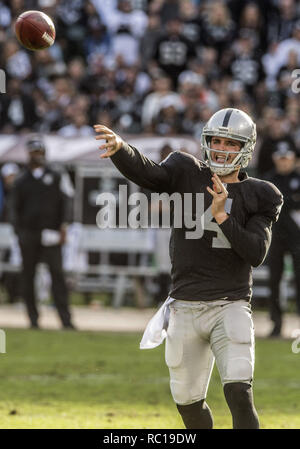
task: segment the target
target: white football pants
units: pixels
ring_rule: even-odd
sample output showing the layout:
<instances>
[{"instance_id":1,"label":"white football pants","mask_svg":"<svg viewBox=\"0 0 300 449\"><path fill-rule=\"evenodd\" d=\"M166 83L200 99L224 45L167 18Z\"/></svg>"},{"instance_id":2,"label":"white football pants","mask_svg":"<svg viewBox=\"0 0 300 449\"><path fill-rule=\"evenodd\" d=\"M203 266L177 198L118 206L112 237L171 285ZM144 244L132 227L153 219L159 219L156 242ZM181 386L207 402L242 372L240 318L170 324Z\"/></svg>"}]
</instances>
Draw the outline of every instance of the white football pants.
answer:
<instances>
[{"instance_id":1,"label":"white football pants","mask_svg":"<svg viewBox=\"0 0 300 449\"><path fill-rule=\"evenodd\" d=\"M251 383L253 378L254 362L254 331L250 304L244 300L232 301L220 300L207 302L203 301L185 301L175 300L170 306L170 316L166 339L165 356L170 375L170 387L173 398L176 403L182 405L188 405L206 398L207 391L215 359L223 385L234 382Z\"/></svg>"}]
</instances>

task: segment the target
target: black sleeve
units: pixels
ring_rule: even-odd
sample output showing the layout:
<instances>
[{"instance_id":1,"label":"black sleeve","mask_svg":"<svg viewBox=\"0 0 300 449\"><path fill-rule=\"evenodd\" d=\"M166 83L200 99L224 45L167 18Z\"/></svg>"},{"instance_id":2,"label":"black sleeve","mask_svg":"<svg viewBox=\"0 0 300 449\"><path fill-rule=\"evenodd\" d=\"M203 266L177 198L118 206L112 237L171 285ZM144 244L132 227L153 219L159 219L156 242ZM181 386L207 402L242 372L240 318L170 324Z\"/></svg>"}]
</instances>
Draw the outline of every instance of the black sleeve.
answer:
<instances>
[{"instance_id":1,"label":"black sleeve","mask_svg":"<svg viewBox=\"0 0 300 449\"><path fill-rule=\"evenodd\" d=\"M176 161L177 152L171 153L165 160L158 164L149 159L143 155L135 148L127 144L120 150L110 158L114 164L124 176L133 182L142 187L159 193L164 192L171 193L174 189L174 175L178 168Z\"/></svg>"},{"instance_id":2,"label":"black sleeve","mask_svg":"<svg viewBox=\"0 0 300 449\"><path fill-rule=\"evenodd\" d=\"M263 263L269 249L271 243L272 229L272 223L277 221L283 202L283 198L281 193L275 186L270 183L265 182L260 200L261 202L258 212L250 217L244 228L231 216L220 225L220 228L231 244L234 251L252 266L256 267Z\"/></svg>"},{"instance_id":3,"label":"black sleeve","mask_svg":"<svg viewBox=\"0 0 300 449\"><path fill-rule=\"evenodd\" d=\"M245 228L244 228L231 216L219 226L231 244L233 250L237 252L243 259L251 264L251 266L256 267L262 264L267 254L271 241L271 221L263 216L256 215L250 218Z\"/></svg>"}]
</instances>

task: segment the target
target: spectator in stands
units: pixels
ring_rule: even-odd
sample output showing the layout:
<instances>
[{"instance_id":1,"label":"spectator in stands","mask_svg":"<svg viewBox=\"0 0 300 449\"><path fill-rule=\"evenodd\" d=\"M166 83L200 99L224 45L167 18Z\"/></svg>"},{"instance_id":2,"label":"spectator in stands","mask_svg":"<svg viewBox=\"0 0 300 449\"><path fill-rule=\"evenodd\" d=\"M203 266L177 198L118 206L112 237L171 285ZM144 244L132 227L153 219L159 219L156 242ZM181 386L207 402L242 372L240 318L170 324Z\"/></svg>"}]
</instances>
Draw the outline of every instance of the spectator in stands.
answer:
<instances>
[{"instance_id":1,"label":"spectator in stands","mask_svg":"<svg viewBox=\"0 0 300 449\"><path fill-rule=\"evenodd\" d=\"M296 146L297 149L300 150L300 106L297 95L288 98L285 105L286 111L287 120L289 121L290 127L290 133L295 142Z\"/></svg>"},{"instance_id":2,"label":"spectator in stands","mask_svg":"<svg viewBox=\"0 0 300 449\"><path fill-rule=\"evenodd\" d=\"M195 48L187 38L182 34L183 26L182 22L178 18L174 18L166 23L166 32L157 42L154 51L154 58L157 62L160 68L167 73L168 76L172 79L173 87L177 88L178 77L180 73L188 68L188 64L190 60L196 57L196 52Z\"/></svg>"},{"instance_id":3,"label":"spectator in stands","mask_svg":"<svg viewBox=\"0 0 300 449\"><path fill-rule=\"evenodd\" d=\"M46 80L53 77L58 76L62 76L65 74L67 67L62 57L62 54L58 54L58 52L54 52L52 48L40 50L34 54L34 60L33 64L35 75L37 78L37 84L41 85L42 82L46 88Z\"/></svg>"},{"instance_id":4,"label":"spectator in stands","mask_svg":"<svg viewBox=\"0 0 300 449\"><path fill-rule=\"evenodd\" d=\"M267 261L269 266L270 272L269 282L270 292L269 302L271 319L275 324L270 336L275 337L280 336L282 324L282 308L280 302L280 283L284 268L284 256L288 253L292 256L294 272L294 280L296 288L295 296L296 300L297 312L300 318L300 174L295 169L296 154L294 150L288 146L282 145L273 154L273 159L275 167L273 171L268 174L267 179L275 184L280 190L284 197L284 203L277 223L274 224L272 231L272 241Z\"/></svg>"},{"instance_id":5,"label":"spectator in stands","mask_svg":"<svg viewBox=\"0 0 300 449\"><path fill-rule=\"evenodd\" d=\"M203 128L208 121L212 114L212 113L216 111L212 109L209 106L205 105L201 107L199 113L199 119L194 131L194 137L195 137L200 140Z\"/></svg>"},{"instance_id":6,"label":"spectator in stands","mask_svg":"<svg viewBox=\"0 0 300 449\"><path fill-rule=\"evenodd\" d=\"M200 99L201 95L200 94L201 88L204 83L204 77L191 70L187 70L180 73L178 80L178 92L179 92L184 106L188 106L191 102L196 104Z\"/></svg>"},{"instance_id":7,"label":"spectator in stands","mask_svg":"<svg viewBox=\"0 0 300 449\"><path fill-rule=\"evenodd\" d=\"M196 137L197 130L199 126L199 119L200 113L199 115L200 108L196 105L193 104L186 106L185 109L181 122L180 129L180 133Z\"/></svg>"},{"instance_id":8,"label":"spectator in stands","mask_svg":"<svg viewBox=\"0 0 300 449\"><path fill-rule=\"evenodd\" d=\"M56 99L48 99L45 97L41 97L37 105L37 109L39 114L40 119L40 123L38 129L39 132L47 133L54 132L61 128L62 124L64 123L64 119L63 110L55 100Z\"/></svg>"},{"instance_id":9,"label":"spectator in stands","mask_svg":"<svg viewBox=\"0 0 300 449\"><path fill-rule=\"evenodd\" d=\"M161 37L163 33L161 25L162 25L160 15L158 14L150 14L148 18L148 24L144 34L141 38L140 43L140 48L141 64L143 69L147 68L149 61L153 60L155 45L157 40Z\"/></svg>"},{"instance_id":10,"label":"spectator in stands","mask_svg":"<svg viewBox=\"0 0 300 449\"><path fill-rule=\"evenodd\" d=\"M2 2L0 2L0 44L5 41L5 33L11 24L11 11L9 7L7 6Z\"/></svg>"},{"instance_id":11,"label":"spectator in stands","mask_svg":"<svg viewBox=\"0 0 300 449\"><path fill-rule=\"evenodd\" d=\"M66 105L63 110L63 117L62 124L65 126L61 126L58 133L67 137L75 136L80 135L89 135L89 128L87 127L89 122L90 100L89 96L83 94L79 94L71 99L70 104ZM63 131L60 130L63 129Z\"/></svg>"},{"instance_id":12,"label":"spectator in stands","mask_svg":"<svg viewBox=\"0 0 300 449\"><path fill-rule=\"evenodd\" d=\"M180 7L180 0L154 0L150 6L149 5L151 11L159 14L161 18L162 22L163 25L167 25L165 24L171 19L176 19L179 17Z\"/></svg>"},{"instance_id":13,"label":"spectator in stands","mask_svg":"<svg viewBox=\"0 0 300 449\"><path fill-rule=\"evenodd\" d=\"M17 17L23 12L24 12L25 6L25 0L13 0L9 2L12 16L13 19Z\"/></svg>"},{"instance_id":14,"label":"spectator in stands","mask_svg":"<svg viewBox=\"0 0 300 449\"><path fill-rule=\"evenodd\" d=\"M232 42L235 36L236 29L236 25L231 18L230 10L229 9L225 2L218 0L213 0L205 3L200 15L202 32L201 41L205 46L214 47L218 53L218 59L219 61L223 52Z\"/></svg>"},{"instance_id":15,"label":"spectator in stands","mask_svg":"<svg viewBox=\"0 0 300 449\"><path fill-rule=\"evenodd\" d=\"M221 75L221 69L220 64L217 64L218 54L215 48L211 47L202 47L200 52L198 54L198 58L190 62L189 67L191 70L203 76L208 84L210 86L210 82L216 79L220 79Z\"/></svg>"},{"instance_id":16,"label":"spectator in stands","mask_svg":"<svg viewBox=\"0 0 300 449\"><path fill-rule=\"evenodd\" d=\"M179 2L180 11L179 12L179 17L183 25L182 29L182 33L191 43L191 44L195 46L197 55L199 55L201 48L201 22L199 16L199 10L198 6L189 0L183 0Z\"/></svg>"},{"instance_id":17,"label":"spectator in stands","mask_svg":"<svg viewBox=\"0 0 300 449\"><path fill-rule=\"evenodd\" d=\"M67 68L67 73L68 75L71 79L75 89L77 93L81 94L82 93L88 93L89 91L88 80L88 76L86 72L86 67L84 59L80 57L75 57L69 61Z\"/></svg>"},{"instance_id":18,"label":"spectator in stands","mask_svg":"<svg viewBox=\"0 0 300 449\"><path fill-rule=\"evenodd\" d=\"M293 49L289 52L287 64L280 69L277 75L276 80L277 85L276 87L276 91L272 92L272 104L284 110L286 109L286 104L287 100L293 96L298 97L297 92L293 92L292 86L295 79L294 73L299 73L293 71L298 69L297 53Z\"/></svg>"},{"instance_id":19,"label":"spectator in stands","mask_svg":"<svg viewBox=\"0 0 300 449\"><path fill-rule=\"evenodd\" d=\"M214 110L218 108L218 98L214 91L206 85L204 77L201 75L189 70L188 70L181 73L178 79L178 90L183 106L183 107L187 107L191 104L198 104L199 107L207 106Z\"/></svg>"},{"instance_id":20,"label":"spectator in stands","mask_svg":"<svg viewBox=\"0 0 300 449\"><path fill-rule=\"evenodd\" d=\"M239 22L239 26L240 30L247 30L247 31L253 42L255 52L260 54L260 55L264 53L267 47L267 41L265 29L266 25L262 12L258 4L254 2L247 2L242 10L241 15Z\"/></svg>"},{"instance_id":21,"label":"spectator in stands","mask_svg":"<svg viewBox=\"0 0 300 449\"><path fill-rule=\"evenodd\" d=\"M44 142L40 136L32 136L27 142L26 146L29 160L27 167L14 184L12 195L11 220L19 240L23 263L23 295L32 328L39 328L38 319L39 315L36 303L34 284L34 279L37 263L41 261L45 262L49 267L52 280L52 288L53 296L62 324L65 329L73 328L68 303L68 292L62 269L62 259L61 248L66 238L66 224L70 219L69 197L70 191L64 177L56 172L46 165L46 152Z\"/></svg>"},{"instance_id":22,"label":"spectator in stands","mask_svg":"<svg viewBox=\"0 0 300 449\"><path fill-rule=\"evenodd\" d=\"M160 106L160 110L157 116L154 120L152 125L154 133L158 135L165 136L169 136L179 134L181 130L181 117L180 110L177 105L172 98L166 98L161 102Z\"/></svg>"},{"instance_id":23,"label":"spectator in stands","mask_svg":"<svg viewBox=\"0 0 300 449\"><path fill-rule=\"evenodd\" d=\"M276 6L271 8L269 16L267 31L267 37L269 42L280 42L291 37L294 25L297 20L298 16L297 11L297 5L295 0L278 0L278 2L273 2Z\"/></svg>"},{"instance_id":24,"label":"spectator in stands","mask_svg":"<svg viewBox=\"0 0 300 449\"><path fill-rule=\"evenodd\" d=\"M86 31L84 19L85 18L84 5L85 1L81 0L71 1L65 0L60 0L56 6L56 21L57 34L62 42L67 58L72 55L84 55L84 49L83 47Z\"/></svg>"},{"instance_id":25,"label":"spectator in stands","mask_svg":"<svg viewBox=\"0 0 300 449\"><path fill-rule=\"evenodd\" d=\"M151 129L152 123L156 118L160 110L160 106L162 101L166 98L172 98L176 104L181 104L181 100L179 94L172 90L172 83L171 78L160 72L157 76L153 81L153 91L147 95L144 101L142 108L142 124L145 131L150 131Z\"/></svg>"},{"instance_id":26,"label":"spectator in stands","mask_svg":"<svg viewBox=\"0 0 300 449\"><path fill-rule=\"evenodd\" d=\"M119 89L119 93L118 97L116 101L116 110L118 111L118 115L117 120L120 125L122 130L125 132L137 134L137 133L141 132L140 118L141 110L141 105L139 97L134 90L134 85L127 80L122 85Z\"/></svg>"},{"instance_id":27,"label":"spectator in stands","mask_svg":"<svg viewBox=\"0 0 300 449\"><path fill-rule=\"evenodd\" d=\"M58 76L54 81L54 90L55 88L53 95L54 100L56 101L59 107L63 108L70 104L75 94L75 88L74 84L70 78L63 76Z\"/></svg>"},{"instance_id":28,"label":"spectator in stands","mask_svg":"<svg viewBox=\"0 0 300 449\"><path fill-rule=\"evenodd\" d=\"M99 16L96 12L96 10L93 10L94 7L91 2L88 2L87 7L88 10L91 9L88 14L86 21L86 26L88 31L84 43L84 47L87 59L89 59L91 55L98 54L104 55L108 55L111 51L111 36L108 32L106 27L101 20Z\"/></svg>"},{"instance_id":29,"label":"spectator in stands","mask_svg":"<svg viewBox=\"0 0 300 449\"><path fill-rule=\"evenodd\" d=\"M103 125L109 127L113 126L114 122L113 122L111 114L107 111L103 110L99 110L96 116L96 122L99 123L103 123Z\"/></svg>"},{"instance_id":30,"label":"spectator in stands","mask_svg":"<svg viewBox=\"0 0 300 449\"><path fill-rule=\"evenodd\" d=\"M93 4L106 27L112 14L116 11L118 3L118 0L91 0L92 5Z\"/></svg>"},{"instance_id":31,"label":"spectator in stands","mask_svg":"<svg viewBox=\"0 0 300 449\"><path fill-rule=\"evenodd\" d=\"M93 128L88 124L88 117L86 113L79 111L75 111L74 115L73 115L71 123L61 128L57 131L58 135L65 137L80 137L91 136L93 132Z\"/></svg>"},{"instance_id":32,"label":"spectator in stands","mask_svg":"<svg viewBox=\"0 0 300 449\"><path fill-rule=\"evenodd\" d=\"M258 83L262 81L265 77L264 69L259 57L255 51L255 41L251 32L247 29L241 29L237 38L232 47L232 57L229 66L229 72L233 79L242 82L247 92L251 95L253 94L253 90Z\"/></svg>"},{"instance_id":33,"label":"spectator in stands","mask_svg":"<svg viewBox=\"0 0 300 449\"><path fill-rule=\"evenodd\" d=\"M107 22L108 32L112 34L112 51L115 58L120 57L128 65L135 65L139 59L139 42L143 35L147 27L148 21L147 15L142 11L134 10L130 0L118 0L117 9L108 16L107 17Z\"/></svg>"},{"instance_id":34,"label":"spectator in stands","mask_svg":"<svg viewBox=\"0 0 300 449\"><path fill-rule=\"evenodd\" d=\"M90 98L88 95L84 94L78 94L72 99L72 103L71 104L74 109L74 111L82 112L88 114L90 107Z\"/></svg>"},{"instance_id":35,"label":"spectator in stands","mask_svg":"<svg viewBox=\"0 0 300 449\"><path fill-rule=\"evenodd\" d=\"M36 124L37 120L36 109L35 103L31 96L23 93L21 88L22 84L21 80L17 78L11 78L7 84L7 95L0 95L0 128L3 133L13 133L17 131L25 131L32 130Z\"/></svg>"},{"instance_id":36,"label":"spectator in stands","mask_svg":"<svg viewBox=\"0 0 300 449\"><path fill-rule=\"evenodd\" d=\"M245 91L245 90L244 86L242 82L238 80L233 80L233 81L229 83L228 88L229 100L233 107L237 108L237 105L241 104L244 101L249 99L249 97Z\"/></svg>"},{"instance_id":37,"label":"spectator in stands","mask_svg":"<svg viewBox=\"0 0 300 449\"><path fill-rule=\"evenodd\" d=\"M6 73L9 77L13 77L22 80L27 80L32 74L32 66L30 58L28 54L24 49L20 47L15 39L9 39L5 42L3 50L4 63L3 67Z\"/></svg>"},{"instance_id":38,"label":"spectator in stands","mask_svg":"<svg viewBox=\"0 0 300 449\"><path fill-rule=\"evenodd\" d=\"M289 58L290 52L293 51L297 54L297 60L298 68L300 65L300 19L294 23L293 27L292 36L282 41L275 47L270 47L271 51L264 55L263 60L265 69L267 74L271 81L273 82L281 68L287 65Z\"/></svg>"}]
</instances>

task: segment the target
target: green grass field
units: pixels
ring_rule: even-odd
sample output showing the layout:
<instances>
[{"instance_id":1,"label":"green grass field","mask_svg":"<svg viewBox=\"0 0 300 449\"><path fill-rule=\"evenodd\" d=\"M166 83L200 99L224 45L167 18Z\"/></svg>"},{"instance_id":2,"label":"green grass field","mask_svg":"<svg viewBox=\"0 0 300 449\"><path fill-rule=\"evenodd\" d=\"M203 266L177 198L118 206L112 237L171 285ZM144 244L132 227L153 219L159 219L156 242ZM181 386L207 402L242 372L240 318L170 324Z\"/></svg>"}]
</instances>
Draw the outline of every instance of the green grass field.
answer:
<instances>
[{"instance_id":1,"label":"green grass field","mask_svg":"<svg viewBox=\"0 0 300 449\"><path fill-rule=\"evenodd\" d=\"M140 334L134 334L57 331L7 330L6 332L6 354L0 354L1 367L0 372L1 385L0 418L0 428L29 428L64 429L68 428L95 429L180 429L184 428L170 395L168 373L164 360L164 345L152 350L139 350ZM291 341L277 340L256 340L255 400L262 428L300 428L300 354L294 354L291 349ZM223 396L218 373L215 368L208 393L208 402L214 414L215 428L231 428L231 418Z\"/></svg>"}]
</instances>

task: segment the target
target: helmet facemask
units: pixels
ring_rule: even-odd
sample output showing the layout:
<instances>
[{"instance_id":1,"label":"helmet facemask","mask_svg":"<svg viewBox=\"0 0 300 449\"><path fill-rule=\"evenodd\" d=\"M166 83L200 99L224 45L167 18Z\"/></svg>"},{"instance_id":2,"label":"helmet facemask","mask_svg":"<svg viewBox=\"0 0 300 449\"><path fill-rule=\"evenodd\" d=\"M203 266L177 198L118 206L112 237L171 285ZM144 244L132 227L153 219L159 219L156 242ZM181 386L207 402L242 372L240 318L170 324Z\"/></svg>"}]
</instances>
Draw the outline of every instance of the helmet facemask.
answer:
<instances>
[{"instance_id":1,"label":"helmet facemask","mask_svg":"<svg viewBox=\"0 0 300 449\"><path fill-rule=\"evenodd\" d=\"M230 136L230 139L243 143L239 151L218 150L211 148L211 143L212 137L221 137L216 135L205 138L206 145L202 144L202 147L205 151L206 160L212 172L222 176L229 174L242 167L243 159L245 159L246 154L245 149L245 142L243 142L239 139L232 139ZM220 156L224 156L224 162L217 162L213 160L212 153L219 153ZM234 155L232 162L228 163L231 155Z\"/></svg>"}]
</instances>

